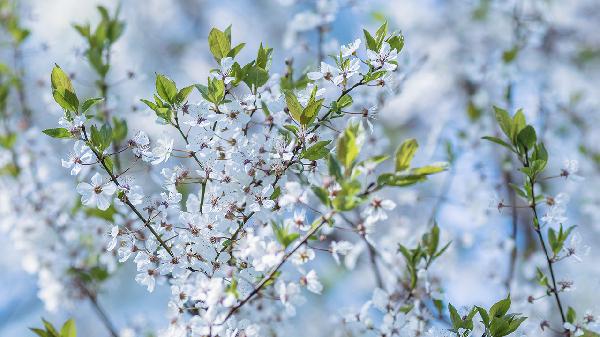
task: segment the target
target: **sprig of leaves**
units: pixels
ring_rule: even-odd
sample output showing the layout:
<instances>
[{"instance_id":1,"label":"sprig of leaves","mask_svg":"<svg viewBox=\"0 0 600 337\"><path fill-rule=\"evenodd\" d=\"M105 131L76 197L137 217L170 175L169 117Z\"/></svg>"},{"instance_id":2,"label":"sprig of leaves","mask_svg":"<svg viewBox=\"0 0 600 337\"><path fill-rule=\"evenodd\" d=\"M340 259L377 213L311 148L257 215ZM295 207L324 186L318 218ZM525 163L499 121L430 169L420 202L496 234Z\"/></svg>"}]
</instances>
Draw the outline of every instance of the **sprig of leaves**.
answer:
<instances>
[{"instance_id":1,"label":"sprig of leaves","mask_svg":"<svg viewBox=\"0 0 600 337\"><path fill-rule=\"evenodd\" d=\"M462 337L470 336L474 328L473 318L478 314L485 329L484 337L501 337L509 335L517 330L519 327L527 318L518 313L508 313L511 305L510 294L506 298L499 301L492 305L489 310L479 306L474 306L466 316L461 317L456 308L451 304L447 304L452 325L451 331Z\"/></svg>"},{"instance_id":2,"label":"sprig of leaves","mask_svg":"<svg viewBox=\"0 0 600 337\"><path fill-rule=\"evenodd\" d=\"M59 330L56 328L49 322L42 318L43 325L43 329L39 328L30 328L30 330L40 337L77 337L76 325L73 319L70 319L65 322Z\"/></svg>"}]
</instances>

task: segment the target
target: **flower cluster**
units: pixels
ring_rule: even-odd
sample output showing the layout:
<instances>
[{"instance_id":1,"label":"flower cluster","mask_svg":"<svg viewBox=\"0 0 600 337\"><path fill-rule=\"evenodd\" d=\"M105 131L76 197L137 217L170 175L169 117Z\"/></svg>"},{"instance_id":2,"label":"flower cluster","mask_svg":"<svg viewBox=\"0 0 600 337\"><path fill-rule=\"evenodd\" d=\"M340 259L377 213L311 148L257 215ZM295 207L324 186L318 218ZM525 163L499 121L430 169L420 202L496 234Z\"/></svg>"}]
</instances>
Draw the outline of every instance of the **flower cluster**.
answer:
<instances>
[{"instance_id":1,"label":"flower cluster","mask_svg":"<svg viewBox=\"0 0 600 337\"><path fill-rule=\"evenodd\" d=\"M172 323L165 334L171 336L219 335L242 331L247 335L256 335L267 324L295 314L297 306L303 302L302 288L319 295L323 287L315 270L307 267L316 254L312 245L326 243L339 226L346 226L369 243L377 222L387 219L386 212L396 207L393 202L378 196L380 190L396 186L408 186L424 180L429 175L445 170L445 164L436 164L413 168L411 162L417 148L416 140L405 141L396 151L394 171L375 176L375 167L388 159L387 155L367 156L360 151L367 137L368 116L355 117L352 112L372 105L367 94L356 102L350 94L374 84L397 69L397 55L404 45L402 36L388 32L384 23L374 35L365 32L367 60L358 56L360 39L342 48L334 66L322 63L320 71L297 80L290 71L286 76L268 74L272 49L260 46L256 59L243 66L234 59L244 45L232 46L230 30L212 29L208 38L210 49L220 67L214 70L206 84L179 88L165 75L157 74L154 100L141 100L156 114L157 120L179 136L177 142L170 134L152 143L142 129L121 148L114 148L114 129L109 122L98 127L91 119L76 123L98 99L89 99L80 104L69 78L58 66L51 75L54 98L65 111L63 118L71 127L44 130L50 136L74 139L74 154L62 163L77 176L81 164L91 164L95 171L90 182L80 182L76 189L84 206L106 210L114 203L116 209L130 209L125 223L114 221L107 244L108 250L116 250L120 262L134 260L138 271L136 281L152 292L158 283L169 282L173 294L169 303ZM153 187L134 184L133 167L147 164L160 169L161 191L155 194L143 194ZM330 252L336 261L355 250L353 243L331 241L331 248L317 248ZM130 167L120 169L114 164L114 154L131 152ZM188 97L195 88L203 96L199 104L188 103ZM429 265L437 252L436 247L423 257ZM279 305L263 305L264 298L278 298ZM358 217L345 214L357 211ZM287 268L288 259L295 268Z\"/></svg>"}]
</instances>

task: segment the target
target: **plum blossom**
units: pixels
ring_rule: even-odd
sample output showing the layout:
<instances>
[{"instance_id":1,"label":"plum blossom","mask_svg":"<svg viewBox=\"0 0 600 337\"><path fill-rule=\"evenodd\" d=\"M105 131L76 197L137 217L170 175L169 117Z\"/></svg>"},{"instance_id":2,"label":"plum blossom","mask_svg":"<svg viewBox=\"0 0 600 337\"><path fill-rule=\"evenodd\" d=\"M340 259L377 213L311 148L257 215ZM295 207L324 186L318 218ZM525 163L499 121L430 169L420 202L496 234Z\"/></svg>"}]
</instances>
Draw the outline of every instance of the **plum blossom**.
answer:
<instances>
[{"instance_id":1,"label":"plum blossom","mask_svg":"<svg viewBox=\"0 0 600 337\"><path fill-rule=\"evenodd\" d=\"M271 200L270 198L273 192L273 186L269 185L264 187L260 193L261 194L255 194L251 204L249 206L249 210L253 212L258 212L262 209L272 209L275 205L275 201Z\"/></svg>"},{"instance_id":2,"label":"plum blossom","mask_svg":"<svg viewBox=\"0 0 600 337\"><path fill-rule=\"evenodd\" d=\"M284 190L284 194L280 197L279 202L280 206L283 207L289 206L293 206L299 203L306 203L308 200L308 193L305 188L304 188L297 182L286 182Z\"/></svg>"},{"instance_id":3,"label":"plum blossom","mask_svg":"<svg viewBox=\"0 0 600 337\"><path fill-rule=\"evenodd\" d=\"M337 77L339 73L339 69L324 62L321 62L320 68L318 72L309 72L307 75L309 79L314 80L324 79L328 81L333 81L333 79Z\"/></svg>"},{"instance_id":4,"label":"plum blossom","mask_svg":"<svg viewBox=\"0 0 600 337\"><path fill-rule=\"evenodd\" d=\"M360 39L356 39L355 41L346 45L341 46L342 57L347 57L356 53L356 52L359 48L361 44L361 40Z\"/></svg>"},{"instance_id":5,"label":"plum blossom","mask_svg":"<svg viewBox=\"0 0 600 337\"><path fill-rule=\"evenodd\" d=\"M372 223L378 221L387 219L386 211L392 210L397 206L393 201L386 199L382 199L375 196L371 201L371 202L368 208L367 207L361 215L366 218L368 222Z\"/></svg>"},{"instance_id":6,"label":"plum blossom","mask_svg":"<svg viewBox=\"0 0 600 337\"><path fill-rule=\"evenodd\" d=\"M93 157L91 149L86 145L84 141L79 140L74 143L74 150L69 156L68 160L62 160L62 166L66 168L71 168L70 175L78 175L84 165L90 165L93 161Z\"/></svg>"},{"instance_id":7,"label":"plum blossom","mask_svg":"<svg viewBox=\"0 0 600 337\"><path fill-rule=\"evenodd\" d=\"M71 133L75 133L80 131L86 120L85 116L80 115L76 115L70 119L63 117L59 120L59 124L70 131Z\"/></svg>"},{"instance_id":8,"label":"plum blossom","mask_svg":"<svg viewBox=\"0 0 600 337\"><path fill-rule=\"evenodd\" d=\"M296 310L295 306L303 303L304 299L301 295L300 287L295 283L291 282L286 284L286 282L282 281L278 281L275 287L279 296L281 302L284 306L287 315L292 316L296 315Z\"/></svg>"},{"instance_id":9,"label":"plum blossom","mask_svg":"<svg viewBox=\"0 0 600 337\"><path fill-rule=\"evenodd\" d=\"M111 229L110 236L111 240L108 245L107 247L107 251L112 251L115 247L117 244L118 237L119 233L119 226L113 226Z\"/></svg>"},{"instance_id":10,"label":"plum blossom","mask_svg":"<svg viewBox=\"0 0 600 337\"><path fill-rule=\"evenodd\" d=\"M152 151L153 158L151 162L152 165L156 165L167 161L169 158L173 149L173 145L174 141L173 139L168 137L164 137L157 141L158 145Z\"/></svg>"},{"instance_id":11,"label":"plum blossom","mask_svg":"<svg viewBox=\"0 0 600 337\"><path fill-rule=\"evenodd\" d=\"M335 261L338 265L340 264L339 255L345 255L349 253L352 249L354 245L350 242L346 241L332 241L330 245L330 247L331 253Z\"/></svg>"},{"instance_id":12,"label":"plum blossom","mask_svg":"<svg viewBox=\"0 0 600 337\"><path fill-rule=\"evenodd\" d=\"M391 49L390 45L386 42L384 42L379 50L380 51L375 52L371 50L367 50L367 55L369 59L370 64L376 68L381 68L387 71L393 71L397 68L396 64L391 62L396 60L398 54L395 49Z\"/></svg>"},{"instance_id":13,"label":"plum blossom","mask_svg":"<svg viewBox=\"0 0 600 337\"><path fill-rule=\"evenodd\" d=\"M305 274L301 277L300 284L305 285L309 291L310 291L316 294L321 294L322 290L323 290L323 286L320 282L316 273L315 270L310 270L309 272Z\"/></svg>"},{"instance_id":14,"label":"plum blossom","mask_svg":"<svg viewBox=\"0 0 600 337\"><path fill-rule=\"evenodd\" d=\"M339 71L338 75L334 77L333 82L335 85L339 85L345 83L351 78L359 72L360 68L360 61L357 59L352 59L348 64L343 66Z\"/></svg>"},{"instance_id":15,"label":"plum blossom","mask_svg":"<svg viewBox=\"0 0 600 337\"><path fill-rule=\"evenodd\" d=\"M304 245L298 249L294 254L292 257L292 262L296 265L301 265L306 263L314 259L315 255L314 250L313 250L309 248L305 245Z\"/></svg>"},{"instance_id":16,"label":"plum blossom","mask_svg":"<svg viewBox=\"0 0 600 337\"><path fill-rule=\"evenodd\" d=\"M104 183L100 173L95 173L91 179L91 183L82 182L77 185L77 192L82 196L81 200L84 205L91 207L96 207L101 210L106 210L110 205L112 196L116 190L116 186L111 182Z\"/></svg>"},{"instance_id":17,"label":"plum blossom","mask_svg":"<svg viewBox=\"0 0 600 337\"><path fill-rule=\"evenodd\" d=\"M565 322L563 325L563 328L568 331L569 331L569 336L573 336L576 337L584 335L584 331L577 326L569 322Z\"/></svg>"}]
</instances>

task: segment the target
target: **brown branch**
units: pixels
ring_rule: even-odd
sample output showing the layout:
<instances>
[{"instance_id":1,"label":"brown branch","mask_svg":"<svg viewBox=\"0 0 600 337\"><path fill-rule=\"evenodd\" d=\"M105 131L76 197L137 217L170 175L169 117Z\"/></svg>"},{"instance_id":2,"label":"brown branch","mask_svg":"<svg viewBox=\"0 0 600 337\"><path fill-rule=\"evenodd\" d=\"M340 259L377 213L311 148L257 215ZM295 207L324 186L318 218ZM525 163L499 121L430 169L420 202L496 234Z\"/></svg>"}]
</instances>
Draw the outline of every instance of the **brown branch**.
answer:
<instances>
[{"instance_id":1,"label":"brown branch","mask_svg":"<svg viewBox=\"0 0 600 337\"><path fill-rule=\"evenodd\" d=\"M125 197L123 201L136 215L144 224L145 227L148 228L153 235L157 240L162 247L168 252L171 257L175 257L171 250L160 236L156 231L150 224L151 219L146 219L136 207ZM111 180L116 186L121 187L120 183L119 183L117 178L108 167L104 160L103 156L96 151L91 145L90 148L104 169L109 175ZM85 142L89 141L87 134L84 126L82 130Z\"/></svg>"},{"instance_id":2,"label":"brown branch","mask_svg":"<svg viewBox=\"0 0 600 337\"><path fill-rule=\"evenodd\" d=\"M277 272L290 257L317 231L326 223L328 218L332 217L333 213L327 217L323 217L320 223L314 227L308 232L305 235L295 247L285 255L282 259L260 283L253 289L251 293L242 300L236 305L230 309L228 313L221 323L216 325L222 325L238 310L249 301L262 290L265 286L274 276Z\"/></svg>"}]
</instances>

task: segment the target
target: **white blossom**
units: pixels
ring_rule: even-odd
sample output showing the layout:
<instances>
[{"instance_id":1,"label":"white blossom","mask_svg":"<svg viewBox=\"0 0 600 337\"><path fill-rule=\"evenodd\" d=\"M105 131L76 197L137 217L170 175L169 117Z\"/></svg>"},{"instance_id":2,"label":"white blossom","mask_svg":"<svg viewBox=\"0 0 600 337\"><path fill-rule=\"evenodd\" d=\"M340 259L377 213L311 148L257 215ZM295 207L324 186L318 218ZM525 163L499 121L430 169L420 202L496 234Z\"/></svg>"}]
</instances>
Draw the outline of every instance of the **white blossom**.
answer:
<instances>
[{"instance_id":1,"label":"white blossom","mask_svg":"<svg viewBox=\"0 0 600 337\"><path fill-rule=\"evenodd\" d=\"M111 182L104 183L100 173L95 173L91 180L91 184L89 183L82 182L77 185L77 192L82 196L81 200L84 205L91 207L96 207L101 210L106 210L110 205L112 198L112 196L116 190L116 186Z\"/></svg>"}]
</instances>

